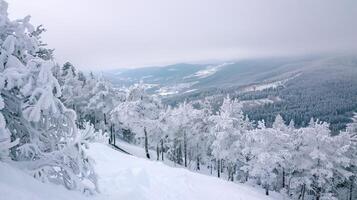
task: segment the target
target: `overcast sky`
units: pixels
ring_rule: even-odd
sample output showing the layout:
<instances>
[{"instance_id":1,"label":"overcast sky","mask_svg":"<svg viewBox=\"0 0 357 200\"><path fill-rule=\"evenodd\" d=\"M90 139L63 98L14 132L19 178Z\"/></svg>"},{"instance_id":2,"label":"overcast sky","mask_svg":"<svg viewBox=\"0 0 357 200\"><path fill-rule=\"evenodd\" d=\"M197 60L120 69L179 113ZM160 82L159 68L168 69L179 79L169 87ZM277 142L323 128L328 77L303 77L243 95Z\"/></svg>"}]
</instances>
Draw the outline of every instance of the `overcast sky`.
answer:
<instances>
[{"instance_id":1,"label":"overcast sky","mask_svg":"<svg viewBox=\"0 0 357 200\"><path fill-rule=\"evenodd\" d=\"M205 0L35 0L8 0L9 6L9 13L11 18L21 18L30 13L34 25L44 24L48 31L44 34L43 38L51 47L56 49L55 54L59 63L69 60L81 69L100 69L121 68L171 64L179 62L210 62L214 60L226 60L252 57L303 54L322 52L352 51L357 50L357 0Z\"/></svg>"}]
</instances>

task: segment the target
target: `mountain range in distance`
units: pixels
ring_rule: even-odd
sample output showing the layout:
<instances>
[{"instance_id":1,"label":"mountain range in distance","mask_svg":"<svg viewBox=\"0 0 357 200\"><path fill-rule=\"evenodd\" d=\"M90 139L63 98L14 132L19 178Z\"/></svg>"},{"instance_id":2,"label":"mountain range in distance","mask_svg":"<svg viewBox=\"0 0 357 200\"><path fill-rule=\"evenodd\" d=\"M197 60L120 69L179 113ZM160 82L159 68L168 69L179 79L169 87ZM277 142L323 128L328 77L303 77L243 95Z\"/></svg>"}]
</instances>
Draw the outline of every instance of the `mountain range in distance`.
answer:
<instances>
[{"instance_id":1,"label":"mountain range in distance","mask_svg":"<svg viewBox=\"0 0 357 200\"><path fill-rule=\"evenodd\" d=\"M144 68L112 70L103 72L103 76L116 86L126 86L140 82L146 84L150 93L160 96L164 103L172 105L185 101L197 101L205 98L210 100L213 105L219 105L223 98L228 95L233 98L237 98L243 101L246 114L253 120L259 120L263 119L270 125L277 114L281 114L286 121L294 120L296 126L306 126L312 117L331 123L330 128L336 132L344 128L346 123L350 122L353 115L357 110L357 56L349 55L340 55L338 56L317 56L295 57L252 59L230 62L225 62L213 64L177 64L160 67L148 67Z\"/></svg>"}]
</instances>

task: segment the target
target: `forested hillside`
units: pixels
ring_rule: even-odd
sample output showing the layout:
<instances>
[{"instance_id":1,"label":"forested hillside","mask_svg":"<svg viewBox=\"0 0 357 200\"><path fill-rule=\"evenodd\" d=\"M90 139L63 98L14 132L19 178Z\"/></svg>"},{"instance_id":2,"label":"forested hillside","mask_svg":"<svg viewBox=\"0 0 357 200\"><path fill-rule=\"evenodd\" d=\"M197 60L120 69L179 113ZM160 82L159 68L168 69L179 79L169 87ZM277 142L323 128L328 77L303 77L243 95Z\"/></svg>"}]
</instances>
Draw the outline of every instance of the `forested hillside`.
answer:
<instances>
[{"instance_id":1,"label":"forested hillside","mask_svg":"<svg viewBox=\"0 0 357 200\"><path fill-rule=\"evenodd\" d=\"M208 98L218 106L228 93L231 97L238 98L246 103L244 109L250 118L256 120L264 120L271 125L276 115L281 114L286 121L294 120L297 126L306 126L311 118L319 119L330 123L330 127L336 134L339 130L343 130L351 120L353 113L357 111L357 56L327 56L325 57L315 57L303 60L281 59L277 61L267 60L254 61L245 63L247 69L235 65L222 69L221 76L226 77L221 79L216 78L218 75L197 84L201 86L206 84L206 88L201 89L188 93L179 93L174 96L164 97L164 102L171 105L174 105L185 100L192 101ZM265 61L269 67L265 68L261 66L260 71L255 68L258 65L263 65ZM243 71L239 73L234 70L234 66ZM228 73L230 77L236 77L230 79L223 75ZM224 81L226 82L223 87L219 85ZM258 71L253 73L251 68ZM244 61L240 64L244 65ZM244 80L244 84L240 83Z\"/></svg>"},{"instance_id":2,"label":"forested hillside","mask_svg":"<svg viewBox=\"0 0 357 200\"><path fill-rule=\"evenodd\" d=\"M280 194L275 198L309 200L356 199L357 141L357 116L350 120L344 130L332 132L329 123L318 119L323 114L337 116L351 111L355 105L354 77L355 61L344 64L340 71L336 71L336 63L332 62L329 68L319 68L320 64L307 67L311 72L290 73L282 79L268 79L274 82L255 83L233 91L218 89L219 93L190 101L179 101L173 106L163 103L162 96L152 94L152 86L141 81L126 87L115 87L103 77L90 73L86 75L69 62L61 65L56 62L52 50L47 48L40 35L46 30L41 26L35 28L30 22L30 16L16 20L9 19L7 11L8 3L0 0L0 175L0 190L4 199L30 198L49 199L53 198L114 199L121 197L125 199L192 199L243 198L248 200L271 199L272 191ZM245 110L248 100L262 98L268 96L275 97L274 103L264 111ZM116 151L126 152L120 145L122 141L139 146L147 160L129 156ZM232 63L226 63L196 71L193 76L201 78L211 77ZM198 171L209 170L210 174L239 184L230 183L210 177L194 174L187 170ZM295 109L292 114L301 112L304 116L295 121L284 111ZM327 77L322 77L320 72L329 69L336 73ZM165 160L182 169L174 169L158 162ZM339 110L333 115L331 107ZM315 114L320 115L315 118L309 118ZM66 191L57 196L56 192ZM332 117L325 120L336 120ZM298 101L294 96L301 97ZM185 77L192 80L192 76ZM339 87L345 88L337 91Z\"/></svg>"}]
</instances>

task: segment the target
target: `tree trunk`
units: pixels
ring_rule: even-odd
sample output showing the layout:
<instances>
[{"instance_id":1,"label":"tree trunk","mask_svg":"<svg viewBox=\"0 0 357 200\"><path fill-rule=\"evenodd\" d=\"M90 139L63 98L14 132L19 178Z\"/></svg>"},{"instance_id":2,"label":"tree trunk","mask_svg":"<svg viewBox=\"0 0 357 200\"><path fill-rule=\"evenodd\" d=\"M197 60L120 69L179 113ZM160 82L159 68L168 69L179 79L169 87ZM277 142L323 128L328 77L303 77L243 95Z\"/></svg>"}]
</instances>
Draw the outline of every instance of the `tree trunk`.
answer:
<instances>
[{"instance_id":1,"label":"tree trunk","mask_svg":"<svg viewBox=\"0 0 357 200\"><path fill-rule=\"evenodd\" d=\"M96 128L96 121L95 112L93 115L93 126L95 130Z\"/></svg>"},{"instance_id":2,"label":"tree trunk","mask_svg":"<svg viewBox=\"0 0 357 200\"><path fill-rule=\"evenodd\" d=\"M113 123L110 128L110 133L109 144L115 144L114 138L113 125Z\"/></svg>"},{"instance_id":3,"label":"tree trunk","mask_svg":"<svg viewBox=\"0 0 357 200\"><path fill-rule=\"evenodd\" d=\"M145 148L146 156L149 160L150 158L150 156L148 148L148 138L146 128L144 128L145 142Z\"/></svg>"},{"instance_id":4,"label":"tree trunk","mask_svg":"<svg viewBox=\"0 0 357 200\"><path fill-rule=\"evenodd\" d=\"M111 127L113 135L114 143L115 146L116 144L116 137L115 133L114 124L112 124L112 127Z\"/></svg>"},{"instance_id":5,"label":"tree trunk","mask_svg":"<svg viewBox=\"0 0 357 200\"><path fill-rule=\"evenodd\" d=\"M157 161L159 161L160 155L159 145L157 143L157 149L156 147L157 155Z\"/></svg>"},{"instance_id":6,"label":"tree trunk","mask_svg":"<svg viewBox=\"0 0 357 200\"><path fill-rule=\"evenodd\" d=\"M230 181L231 179L231 169L232 171L231 166L228 165L227 167L227 171L228 175L227 180Z\"/></svg>"},{"instance_id":7,"label":"tree trunk","mask_svg":"<svg viewBox=\"0 0 357 200\"><path fill-rule=\"evenodd\" d=\"M301 187L301 193L298 198L299 199L304 200L305 194L305 185L304 183Z\"/></svg>"},{"instance_id":8,"label":"tree trunk","mask_svg":"<svg viewBox=\"0 0 357 200\"><path fill-rule=\"evenodd\" d=\"M116 136L114 132L113 133L113 140L115 146L116 144Z\"/></svg>"},{"instance_id":9,"label":"tree trunk","mask_svg":"<svg viewBox=\"0 0 357 200\"><path fill-rule=\"evenodd\" d=\"M220 172L221 172L220 168L221 164L220 163L220 159L217 159L217 176L220 177Z\"/></svg>"},{"instance_id":10,"label":"tree trunk","mask_svg":"<svg viewBox=\"0 0 357 200\"><path fill-rule=\"evenodd\" d=\"M182 145L180 141L179 144L179 145L176 151L176 163L180 165L182 165Z\"/></svg>"},{"instance_id":11,"label":"tree trunk","mask_svg":"<svg viewBox=\"0 0 357 200\"><path fill-rule=\"evenodd\" d=\"M236 172L236 165L235 163L232 167L231 172L231 179L230 179L233 183L234 181L234 176Z\"/></svg>"},{"instance_id":12,"label":"tree trunk","mask_svg":"<svg viewBox=\"0 0 357 200\"><path fill-rule=\"evenodd\" d=\"M291 185L291 178L290 176L288 180L287 191L288 195L290 195Z\"/></svg>"},{"instance_id":13,"label":"tree trunk","mask_svg":"<svg viewBox=\"0 0 357 200\"><path fill-rule=\"evenodd\" d=\"M320 200L321 194L321 188L317 188L316 193L316 200Z\"/></svg>"},{"instance_id":14,"label":"tree trunk","mask_svg":"<svg viewBox=\"0 0 357 200\"><path fill-rule=\"evenodd\" d=\"M164 160L164 150L163 139L161 139L161 158L163 162Z\"/></svg>"},{"instance_id":15,"label":"tree trunk","mask_svg":"<svg viewBox=\"0 0 357 200\"><path fill-rule=\"evenodd\" d=\"M108 143L109 141L109 144L112 144L113 140L113 135L112 126L110 129L110 135Z\"/></svg>"},{"instance_id":16,"label":"tree trunk","mask_svg":"<svg viewBox=\"0 0 357 200\"><path fill-rule=\"evenodd\" d=\"M225 172L224 171L224 161L223 163L224 160L222 158L220 164L221 162L220 170L221 168L221 173Z\"/></svg>"},{"instance_id":17,"label":"tree trunk","mask_svg":"<svg viewBox=\"0 0 357 200\"><path fill-rule=\"evenodd\" d=\"M110 129L110 136L108 142L110 144L112 144L112 131Z\"/></svg>"},{"instance_id":18,"label":"tree trunk","mask_svg":"<svg viewBox=\"0 0 357 200\"><path fill-rule=\"evenodd\" d=\"M211 159L210 168L210 174L212 175L213 174L213 170L212 161Z\"/></svg>"},{"instance_id":19,"label":"tree trunk","mask_svg":"<svg viewBox=\"0 0 357 200\"><path fill-rule=\"evenodd\" d=\"M303 186L302 199L303 200L305 199L305 195L306 189L305 183Z\"/></svg>"},{"instance_id":20,"label":"tree trunk","mask_svg":"<svg viewBox=\"0 0 357 200\"><path fill-rule=\"evenodd\" d=\"M199 170L200 170L200 159L198 155L197 158L197 165L196 169Z\"/></svg>"},{"instance_id":21,"label":"tree trunk","mask_svg":"<svg viewBox=\"0 0 357 200\"><path fill-rule=\"evenodd\" d=\"M104 115L104 124L107 125L107 120L105 112Z\"/></svg>"},{"instance_id":22,"label":"tree trunk","mask_svg":"<svg viewBox=\"0 0 357 200\"><path fill-rule=\"evenodd\" d=\"M283 167L282 171L283 169L282 174L282 188L285 188L285 170Z\"/></svg>"},{"instance_id":23,"label":"tree trunk","mask_svg":"<svg viewBox=\"0 0 357 200\"><path fill-rule=\"evenodd\" d=\"M187 167L187 136L185 131L184 134L184 166Z\"/></svg>"},{"instance_id":24,"label":"tree trunk","mask_svg":"<svg viewBox=\"0 0 357 200\"><path fill-rule=\"evenodd\" d=\"M265 187L265 195L268 196L269 196L269 185L268 183Z\"/></svg>"}]
</instances>

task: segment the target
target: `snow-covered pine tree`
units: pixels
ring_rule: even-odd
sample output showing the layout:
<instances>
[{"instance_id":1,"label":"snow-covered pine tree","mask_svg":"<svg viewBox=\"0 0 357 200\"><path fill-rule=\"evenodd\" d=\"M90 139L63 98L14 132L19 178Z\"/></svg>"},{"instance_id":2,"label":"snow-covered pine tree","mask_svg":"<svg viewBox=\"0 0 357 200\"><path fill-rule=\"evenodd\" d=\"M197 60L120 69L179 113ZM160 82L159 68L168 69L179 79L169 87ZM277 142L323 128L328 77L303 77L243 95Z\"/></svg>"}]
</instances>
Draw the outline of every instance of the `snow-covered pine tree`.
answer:
<instances>
[{"instance_id":1,"label":"snow-covered pine tree","mask_svg":"<svg viewBox=\"0 0 357 200\"><path fill-rule=\"evenodd\" d=\"M11 149L10 157L17 162L16 163L25 168L37 178L43 181L48 181L59 184L63 184L66 188L80 190L84 192L92 193L97 191L96 176L92 167L90 158L87 157L82 147L83 139L79 133L75 123L76 116L73 110L67 109L58 98L61 96L61 89L57 80L53 75L54 62L49 60L44 60L38 53L41 45L37 35L33 34L35 29L29 22L30 17L28 16L23 19L12 21L8 18L7 9L7 2L0 0L0 75L1 95L3 99L3 108L1 112L6 122L6 126L1 120L2 137L9 148L14 145L10 143L6 129L10 131L12 140L19 140L19 144Z\"/></svg>"},{"instance_id":2,"label":"snow-covered pine tree","mask_svg":"<svg viewBox=\"0 0 357 200\"><path fill-rule=\"evenodd\" d=\"M18 144L19 140L20 139L16 139L16 141L11 142L11 134L9 130L8 130L6 126L6 122L4 117L1 112L0 115L0 161L10 159L9 156L9 152L10 148L11 148ZM4 104L3 98L0 95L0 110L2 110L3 109L5 105ZM2 85L0 86L0 87L4 86ZM4 82L2 81L1 81L2 83ZM2 88L0 88L1 89L2 91Z\"/></svg>"},{"instance_id":3,"label":"snow-covered pine tree","mask_svg":"<svg viewBox=\"0 0 357 200\"><path fill-rule=\"evenodd\" d=\"M69 108L71 108L77 112L77 113L83 110L84 104L83 100L87 95L87 93L84 93L83 89L85 85L85 80L83 81L82 82L79 78L78 73L74 66L70 63L66 62L60 70L60 76L58 77L60 85L61 85L62 89L62 94L61 99L65 105Z\"/></svg>"}]
</instances>

